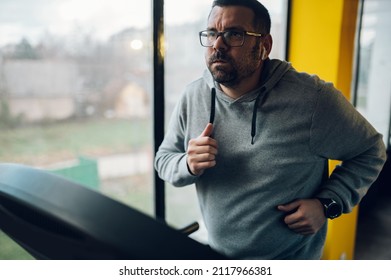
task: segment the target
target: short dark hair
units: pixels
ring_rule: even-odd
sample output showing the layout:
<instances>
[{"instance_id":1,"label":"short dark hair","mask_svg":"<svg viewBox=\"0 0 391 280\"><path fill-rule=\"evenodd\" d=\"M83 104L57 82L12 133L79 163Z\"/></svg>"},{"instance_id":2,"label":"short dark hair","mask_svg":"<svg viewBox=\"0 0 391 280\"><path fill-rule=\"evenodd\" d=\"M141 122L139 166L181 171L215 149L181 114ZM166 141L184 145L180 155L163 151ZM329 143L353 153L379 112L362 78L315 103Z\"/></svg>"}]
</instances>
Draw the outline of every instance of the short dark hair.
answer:
<instances>
[{"instance_id":1,"label":"short dark hair","mask_svg":"<svg viewBox=\"0 0 391 280\"><path fill-rule=\"evenodd\" d=\"M271 21L270 16L268 11L263 4L256 0L213 0L212 8L216 6L222 7L227 6L241 6L249 8L254 12L254 20L253 25L257 32L261 32L263 34L269 34L271 27Z\"/></svg>"}]
</instances>

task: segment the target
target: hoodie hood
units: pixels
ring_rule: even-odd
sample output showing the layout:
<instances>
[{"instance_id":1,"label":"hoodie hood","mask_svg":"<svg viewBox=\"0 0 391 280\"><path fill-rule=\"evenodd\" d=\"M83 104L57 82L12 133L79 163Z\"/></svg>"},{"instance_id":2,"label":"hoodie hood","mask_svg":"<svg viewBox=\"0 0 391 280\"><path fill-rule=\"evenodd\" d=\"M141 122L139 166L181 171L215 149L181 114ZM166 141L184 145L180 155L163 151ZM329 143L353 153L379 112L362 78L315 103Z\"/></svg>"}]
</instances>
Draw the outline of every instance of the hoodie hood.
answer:
<instances>
[{"instance_id":1,"label":"hoodie hood","mask_svg":"<svg viewBox=\"0 0 391 280\"><path fill-rule=\"evenodd\" d=\"M264 62L262 71L260 79L262 85L257 89L246 94L240 99L244 100L248 100L246 99L254 100L253 115L251 125L251 144L254 144L254 138L256 134L256 123L258 107L262 105L268 92L276 85L288 70L292 69L291 64L285 61L278 60L274 60L266 59ZM214 120L215 112L215 107L216 89L217 83L213 79L212 74L207 70L205 70L203 77L205 81L208 85L211 90L211 99L210 118L209 122L213 124Z\"/></svg>"}]
</instances>

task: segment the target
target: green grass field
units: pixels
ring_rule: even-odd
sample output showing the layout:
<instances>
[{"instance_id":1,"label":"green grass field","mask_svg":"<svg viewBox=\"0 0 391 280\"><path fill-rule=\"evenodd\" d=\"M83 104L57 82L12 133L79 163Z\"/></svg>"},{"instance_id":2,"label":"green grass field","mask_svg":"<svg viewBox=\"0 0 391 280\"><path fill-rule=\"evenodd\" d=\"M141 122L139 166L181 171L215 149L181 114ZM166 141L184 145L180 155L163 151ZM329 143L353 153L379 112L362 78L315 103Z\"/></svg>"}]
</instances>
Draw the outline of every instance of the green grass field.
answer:
<instances>
[{"instance_id":1,"label":"green grass field","mask_svg":"<svg viewBox=\"0 0 391 280\"><path fill-rule=\"evenodd\" d=\"M0 231L0 260L6 260L4 259L13 260L27 260L34 259L33 257L17 244L4 233L4 232Z\"/></svg>"},{"instance_id":2,"label":"green grass field","mask_svg":"<svg viewBox=\"0 0 391 280\"><path fill-rule=\"evenodd\" d=\"M0 136L0 162L14 162L37 165L42 165L74 158L78 155L91 156L100 156L110 154L128 152L138 149L146 145L151 145L152 129L151 122L146 120L139 121L121 120L112 120L99 119L95 120L72 121L38 126L36 125L14 129L2 129Z\"/></svg>"}]
</instances>

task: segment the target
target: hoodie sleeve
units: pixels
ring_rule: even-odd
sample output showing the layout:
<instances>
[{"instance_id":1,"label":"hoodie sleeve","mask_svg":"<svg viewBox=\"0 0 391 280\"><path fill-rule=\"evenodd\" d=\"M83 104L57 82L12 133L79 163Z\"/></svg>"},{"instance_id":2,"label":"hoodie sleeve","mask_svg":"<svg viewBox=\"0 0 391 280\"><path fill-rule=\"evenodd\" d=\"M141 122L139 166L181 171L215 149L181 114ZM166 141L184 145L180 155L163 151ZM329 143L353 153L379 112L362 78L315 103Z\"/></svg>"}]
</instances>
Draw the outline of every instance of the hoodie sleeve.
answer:
<instances>
[{"instance_id":1,"label":"hoodie sleeve","mask_svg":"<svg viewBox=\"0 0 391 280\"><path fill-rule=\"evenodd\" d=\"M154 164L160 178L170 183L175 186L185 186L194 183L197 177L192 175L189 171L187 165L187 158L185 142L186 140L185 133L186 129L185 126L186 122L185 117L186 115L184 111L186 107L183 100L177 104L172 114L166 134L155 156L155 160Z\"/></svg>"},{"instance_id":2,"label":"hoodie sleeve","mask_svg":"<svg viewBox=\"0 0 391 280\"><path fill-rule=\"evenodd\" d=\"M367 192L372 183L376 180L386 160L386 152L384 143L381 136L372 126L348 101L345 97L330 84L325 84L319 90L317 105L313 114L310 141L311 148L318 156L343 161L340 165L335 168L330 177L323 185L317 196L322 197L330 197L341 203L344 213L350 212L355 205L359 203L362 198Z\"/></svg>"}]
</instances>

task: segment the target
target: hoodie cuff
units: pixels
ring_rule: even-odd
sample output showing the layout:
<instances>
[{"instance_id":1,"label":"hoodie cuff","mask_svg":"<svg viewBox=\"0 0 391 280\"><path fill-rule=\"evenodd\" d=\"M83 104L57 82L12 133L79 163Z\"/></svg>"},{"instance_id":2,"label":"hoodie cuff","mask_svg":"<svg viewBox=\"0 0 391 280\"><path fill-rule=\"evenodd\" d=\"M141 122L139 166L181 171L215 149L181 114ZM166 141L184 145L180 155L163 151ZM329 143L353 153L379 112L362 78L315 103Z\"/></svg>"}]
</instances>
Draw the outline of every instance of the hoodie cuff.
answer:
<instances>
[{"instance_id":1,"label":"hoodie cuff","mask_svg":"<svg viewBox=\"0 0 391 280\"><path fill-rule=\"evenodd\" d=\"M186 162L187 169L190 175L194 176L195 177L198 175L193 174L190 169L189 165L187 163L187 159Z\"/></svg>"},{"instance_id":2,"label":"hoodie cuff","mask_svg":"<svg viewBox=\"0 0 391 280\"><path fill-rule=\"evenodd\" d=\"M344 210L344 204L340 197L333 192L326 189L323 190L314 197L316 198L333 199L335 201L340 205L341 205L342 209ZM343 211L343 213L350 212L350 211Z\"/></svg>"},{"instance_id":3,"label":"hoodie cuff","mask_svg":"<svg viewBox=\"0 0 391 280\"><path fill-rule=\"evenodd\" d=\"M195 183L195 182L198 177L199 176L192 174L187 164L187 159L186 155L184 156L183 156L178 165L178 172L179 178L178 182L180 186L189 185Z\"/></svg>"}]
</instances>

